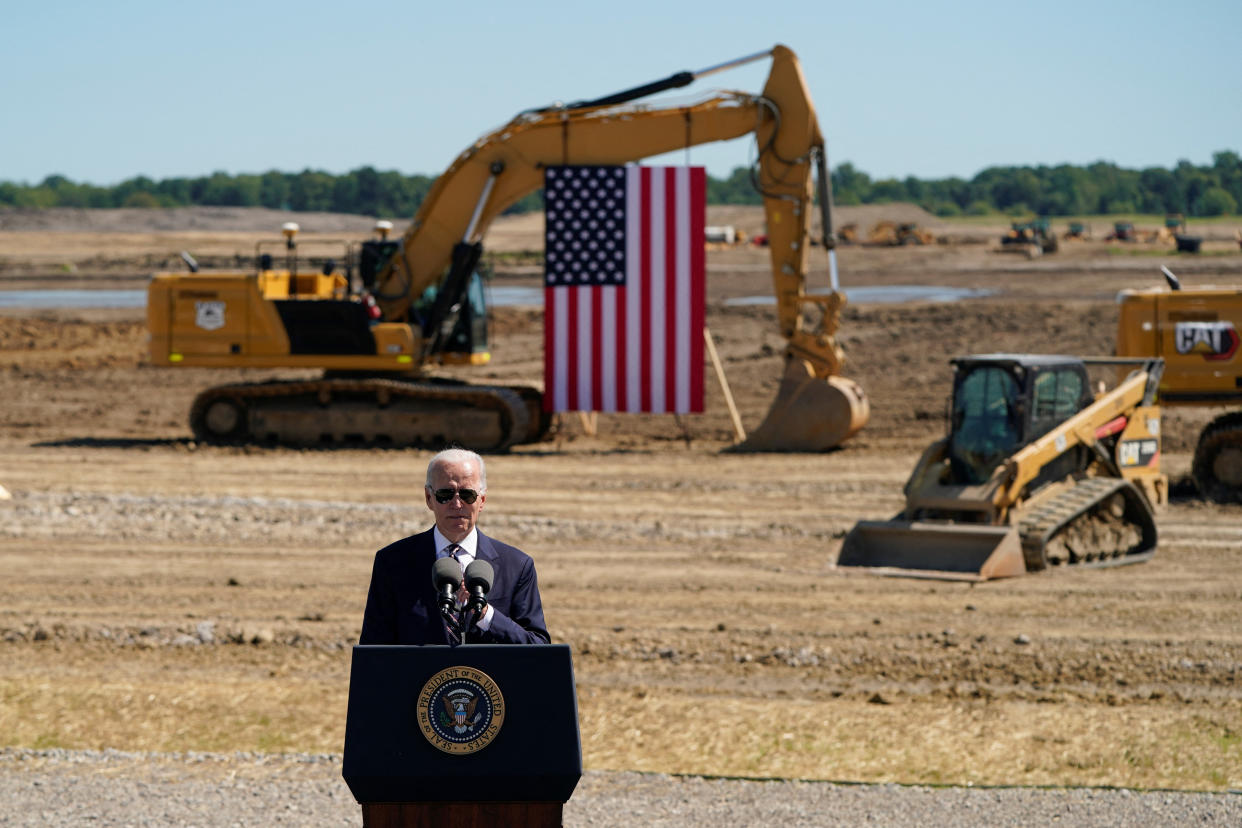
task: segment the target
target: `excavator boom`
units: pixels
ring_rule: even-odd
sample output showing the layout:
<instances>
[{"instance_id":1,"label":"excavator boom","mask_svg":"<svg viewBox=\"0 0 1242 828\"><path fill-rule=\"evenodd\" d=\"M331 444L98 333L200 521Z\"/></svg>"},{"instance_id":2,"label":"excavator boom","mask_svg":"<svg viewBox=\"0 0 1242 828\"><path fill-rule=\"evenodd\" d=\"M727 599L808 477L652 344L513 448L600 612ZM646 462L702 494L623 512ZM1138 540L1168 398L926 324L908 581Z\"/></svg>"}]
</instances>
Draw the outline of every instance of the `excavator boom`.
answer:
<instances>
[{"instance_id":1,"label":"excavator boom","mask_svg":"<svg viewBox=\"0 0 1242 828\"><path fill-rule=\"evenodd\" d=\"M845 300L843 293L807 294L814 173L818 174L824 245L835 275L835 240L832 234L830 185L824 142L800 65L792 50L780 45L740 61L771 55L772 67L761 95L725 91L688 106L661 108L627 105L638 97L675 87L740 62L735 61L695 73L684 73L599 100L525 112L465 150L436 182L404 236L401 251L381 274L377 294L386 319L406 317L410 301L441 276L456 245L477 243L492 219L543 183L543 171L547 166L618 164L699 144L754 134L759 147L756 183L763 197L779 329L788 343L782 380L766 418L738 448L757 451L818 451L833 448L863 428L869 418L869 402L860 386L840 374L845 357L835 338Z\"/></svg>"}]
</instances>

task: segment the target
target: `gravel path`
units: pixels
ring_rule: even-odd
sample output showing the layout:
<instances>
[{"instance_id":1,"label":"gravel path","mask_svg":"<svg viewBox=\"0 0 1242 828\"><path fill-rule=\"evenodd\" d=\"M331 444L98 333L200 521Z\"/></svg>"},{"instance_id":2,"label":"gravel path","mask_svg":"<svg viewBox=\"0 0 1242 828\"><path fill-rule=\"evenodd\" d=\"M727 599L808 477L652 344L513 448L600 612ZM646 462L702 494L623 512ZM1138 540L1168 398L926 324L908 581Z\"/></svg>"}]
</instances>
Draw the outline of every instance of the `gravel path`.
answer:
<instances>
[{"instance_id":1,"label":"gravel path","mask_svg":"<svg viewBox=\"0 0 1242 828\"><path fill-rule=\"evenodd\" d=\"M1242 825L1242 794L1090 789L973 788L935 788L888 785L846 785L822 782L729 780L620 772L587 772L564 811L565 826L712 826L744 825L1001 826L1059 822L1079 826L1178 825ZM138 754L118 752L0 749L0 826L248 826L253 825L360 826L360 811L340 776L340 755L300 755Z\"/></svg>"}]
</instances>

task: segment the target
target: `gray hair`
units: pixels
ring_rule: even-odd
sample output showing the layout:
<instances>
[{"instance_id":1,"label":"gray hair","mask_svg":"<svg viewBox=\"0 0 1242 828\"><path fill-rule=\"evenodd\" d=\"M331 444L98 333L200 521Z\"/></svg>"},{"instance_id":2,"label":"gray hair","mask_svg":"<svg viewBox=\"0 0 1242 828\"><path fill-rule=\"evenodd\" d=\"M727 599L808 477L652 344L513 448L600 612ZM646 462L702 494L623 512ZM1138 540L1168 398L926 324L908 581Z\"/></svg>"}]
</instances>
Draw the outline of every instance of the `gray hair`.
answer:
<instances>
[{"instance_id":1,"label":"gray hair","mask_svg":"<svg viewBox=\"0 0 1242 828\"><path fill-rule=\"evenodd\" d=\"M485 493L487 489L485 464L483 458L475 452L465 449L454 448L441 451L432 457L429 462L427 468L425 486L428 490L432 488L432 477L434 469L442 464L451 463L473 463L478 471L480 493Z\"/></svg>"}]
</instances>

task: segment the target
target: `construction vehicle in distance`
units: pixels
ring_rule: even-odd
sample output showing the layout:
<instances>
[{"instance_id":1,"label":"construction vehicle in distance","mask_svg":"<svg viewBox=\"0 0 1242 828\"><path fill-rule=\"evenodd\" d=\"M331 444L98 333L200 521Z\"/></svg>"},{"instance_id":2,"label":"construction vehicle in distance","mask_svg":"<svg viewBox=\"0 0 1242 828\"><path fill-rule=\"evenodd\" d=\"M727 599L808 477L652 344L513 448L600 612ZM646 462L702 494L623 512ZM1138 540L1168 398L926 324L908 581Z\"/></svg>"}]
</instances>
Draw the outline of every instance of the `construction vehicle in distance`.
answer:
<instances>
[{"instance_id":1,"label":"construction vehicle in distance","mask_svg":"<svg viewBox=\"0 0 1242 828\"><path fill-rule=\"evenodd\" d=\"M1242 352L1240 334L1242 327L1242 286L1184 286L1168 268L1162 268L1167 286L1124 290L1119 295L1118 356L1162 358L1166 366L1158 389L1162 407L1188 406L1217 407L1242 404ZM1191 475L1202 496L1215 502L1242 502L1242 410L1231 410L1216 416L1200 433L1193 456Z\"/></svg>"},{"instance_id":2,"label":"construction vehicle in distance","mask_svg":"<svg viewBox=\"0 0 1242 828\"><path fill-rule=\"evenodd\" d=\"M1178 253L1200 253L1203 238L1199 236L1189 235L1184 215L1180 213L1166 214L1165 221L1164 241L1173 241Z\"/></svg>"},{"instance_id":3,"label":"construction vehicle in distance","mask_svg":"<svg viewBox=\"0 0 1242 828\"><path fill-rule=\"evenodd\" d=\"M1167 477L1160 472L1160 411L1154 401L1163 365L1160 359L1083 358L1018 354L993 354L955 358L949 434L925 450L905 487L906 507L893 521L859 522L846 536L837 560L840 567L864 567L879 573L967 580L985 580L1064 566L1107 566L1148 560L1156 549L1155 507L1167 501ZM1130 372L1113 390L1093 393L1087 366L1120 366Z\"/></svg>"},{"instance_id":4,"label":"construction vehicle in distance","mask_svg":"<svg viewBox=\"0 0 1242 828\"><path fill-rule=\"evenodd\" d=\"M745 230L731 225L709 225L704 227L706 249L713 250L726 249L747 244L749 237Z\"/></svg>"},{"instance_id":5,"label":"construction vehicle in distance","mask_svg":"<svg viewBox=\"0 0 1242 828\"><path fill-rule=\"evenodd\" d=\"M1090 239L1092 234L1090 225L1080 221L1071 221L1062 237L1065 240L1086 240Z\"/></svg>"},{"instance_id":6,"label":"construction vehicle in distance","mask_svg":"<svg viewBox=\"0 0 1242 828\"><path fill-rule=\"evenodd\" d=\"M740 449L818 451L834 447L861 429L869 417L868 401L857 384L840 376L844 355L835 337L845 297L837 288L830 187L824 141L797 56L779 44L772 49L696 72L686 72L598 99L525 110L500 129L471 144L434 183L402 238L365 240L358 246L357 272L302 272L263 258L254 272L166 273L154 276L147 296L151 359L155 365L324 369L323 378L228 385L203 391L192 404L191 425L196 437L209 442L276 441L297 443L354 442L440 446L452 441L479 450L499 450L544 438L550 421L538 388L454 383L434 376L437 366L488 362L485 295L476 269L486 228L508 207L543 185L545 168L570 165L619 165L698 144L753 135L759 145L754 179L763 197L779 328L786 342L784 375L767 416ZM769 57L772 63L762 94L720 91L683 106L631 103L726 68ZM822 213L823 246L828 250L832 289L811 294L807 287L811 211L817 195Z\"/></svg>"},{"instance_id":7,"label":"construction vehicle in distance","mask_svg":"<svg viewBox=\"0 0 1242 828\"><path fill-rule=\"evenodd\" d=\"M1049 220L1045 218L1037 218L1026 222L1011 222L1011 228L1001 239L1001 251L1006 252L1017 252L1026 254L1030 258L1034 258L1046 253L1055 253L1058 249L1058 238L1051 229Z\"/></svg>"},{"instance_id":8,"label":"construction vehicle in distance","mask_svg":"<svg viewBox=\"0 0 1242 828\"><path fill-rule=\"evenodd\" d=\"M1113 229L1105 238L1106 241L1121 241L1132 242L1140 240L1138 234L1132 222L1126 221L1114 222Z\"/></svg>"},{"instance_id":9,"label":"construction vehicle in distance","mask_svg":"<svg viewBox=\"0 0 1242 828\"><path fill-rule=\"evenodd\" d=\"M935 235L929 231L921 229L917 223L907 222L900 223L889 220L883 220L876 223L869 232L867 241L868 245L883 246L926 245L935 243Z\"/></svg>"}]
</instances>

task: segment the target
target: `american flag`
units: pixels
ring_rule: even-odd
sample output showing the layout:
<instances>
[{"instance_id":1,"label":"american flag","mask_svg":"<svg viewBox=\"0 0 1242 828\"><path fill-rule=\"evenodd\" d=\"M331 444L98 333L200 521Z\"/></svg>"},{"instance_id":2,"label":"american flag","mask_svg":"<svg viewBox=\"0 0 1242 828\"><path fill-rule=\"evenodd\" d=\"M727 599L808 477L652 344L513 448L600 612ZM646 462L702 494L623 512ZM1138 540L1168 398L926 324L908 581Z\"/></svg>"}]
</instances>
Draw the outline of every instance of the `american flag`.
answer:
<instances>
[{"instance_id":1,"label":"american flag","mask_svg":"<svg viewBox=\"0 0 1242 828\"><path fill-rule=\"evenodd\" d=\"M660 412L702 412L704 391L705 235L706 173L702 167L603 167L557 166L545 170L545 409L549 411Z\"/></svg>"}]
</instances>

